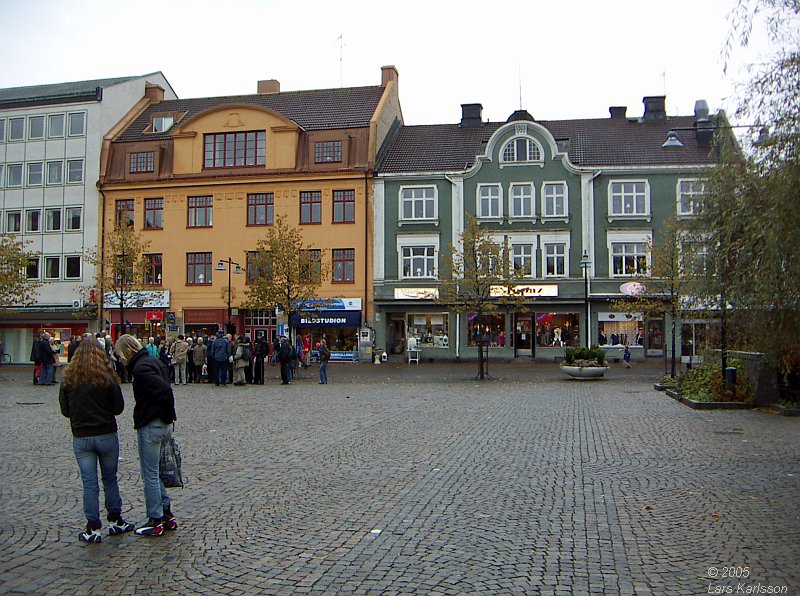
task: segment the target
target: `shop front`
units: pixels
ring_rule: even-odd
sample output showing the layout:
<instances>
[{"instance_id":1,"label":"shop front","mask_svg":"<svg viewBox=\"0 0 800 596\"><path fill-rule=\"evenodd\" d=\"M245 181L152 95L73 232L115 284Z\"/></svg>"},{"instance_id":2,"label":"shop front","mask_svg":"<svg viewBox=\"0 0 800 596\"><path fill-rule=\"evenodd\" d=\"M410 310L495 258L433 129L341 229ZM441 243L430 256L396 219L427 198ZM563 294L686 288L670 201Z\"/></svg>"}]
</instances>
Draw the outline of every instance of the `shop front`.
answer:
<instances>
[{"instance_id":1,"label":"shop front","mask_svg":"<svg viewBox=\"0 0 800 596\"><path fill-rule=\"evenodd\" d=\"M164 327L164 319L168 316L166 312L170 304L170 290L131 290L124 293L124 302L120 300L120 296L115 292L106 292L103 297L104 329L109 331L114 340L125 332L146 342L148 337L157 333ZM157 319L153 312L162 313L162 319Z\"/></svg>"},{"instance_id":2,"label":"shop front","mask_svg":"<svg viewBox=\"0 0 800 596\"><path fill-rule=\"evenodd\" d=\"M90 323L93 325L95 321L77 319L84 313L64 307L54 307L52 312L39 312L20 310L8 311L0 315L0 343L2 347L1 353L8 353L12 363L30 363L30 356L34 339L38 339L39 332L46 331L55 339L62 360L66 363L66 351L73 338L88 332Z\"/></svg>"},{"instance_id":3,"label":"shop front","mask_svg":"<svg viewBox=\"0 0 800 596\"><path fill-rule=\"evenodd\" d=\"M218 329L223 328L227 318L227 313L226 309L183 309L183 324L184 334L191 337L215 337Z\"/></svg>"},{"instance_id":4,"label":"shop front","mask_svg":"<svg viewBox=\"0 0 800 596\"><path fill-rule=\"evenodd\" d=\"M350 353L358 352L359 346L359 332L362 322L361 298L338 298L336 299L322 299L305 301L300 305L299 312L292 314L289 321L290 327L296 330L298 336L302 336L304 344L315 347L324 337L331 352Z\"/></svg>"}]
</instances>

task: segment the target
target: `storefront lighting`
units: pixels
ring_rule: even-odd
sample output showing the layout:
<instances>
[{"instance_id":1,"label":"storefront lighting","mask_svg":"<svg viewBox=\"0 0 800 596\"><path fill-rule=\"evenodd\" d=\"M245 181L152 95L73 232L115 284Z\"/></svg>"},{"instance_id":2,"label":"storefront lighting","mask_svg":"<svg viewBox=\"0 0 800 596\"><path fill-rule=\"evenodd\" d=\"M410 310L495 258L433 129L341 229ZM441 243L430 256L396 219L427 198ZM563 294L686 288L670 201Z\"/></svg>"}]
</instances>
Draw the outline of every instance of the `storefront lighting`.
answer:
<instances>
[{"instance_id":1,"label":"storefront lighting","mask_svg":"<svg viewBox=\"0 0 800 596\"><path fill-rule=\"evenodd\" d=\"M591 347L589 312L589 285L588 287L589 272L592 262L589 257L588 250L585 250L582 258L580 262L580 265L583 271L584 283L584 298L585 320L585 327L586 347L589 348Z\"/></svg>"},{"instance_id":2,"label":"storefront lighting","mask_svg":"<svg viewBox=\"0 0 800 596\"><path fill-rule=\"evenodd\" d=\"M224 271L227 264L228 276L227 303L227 326L226 331L230 333L231 325L232 310L231 307L231 268L234 264L236 269L232 272L236 274L242 274L243 272L240 264L234 261L229 257L225 260L220 259L215 270L220 271Z\"/></svg>"}]
</instances>

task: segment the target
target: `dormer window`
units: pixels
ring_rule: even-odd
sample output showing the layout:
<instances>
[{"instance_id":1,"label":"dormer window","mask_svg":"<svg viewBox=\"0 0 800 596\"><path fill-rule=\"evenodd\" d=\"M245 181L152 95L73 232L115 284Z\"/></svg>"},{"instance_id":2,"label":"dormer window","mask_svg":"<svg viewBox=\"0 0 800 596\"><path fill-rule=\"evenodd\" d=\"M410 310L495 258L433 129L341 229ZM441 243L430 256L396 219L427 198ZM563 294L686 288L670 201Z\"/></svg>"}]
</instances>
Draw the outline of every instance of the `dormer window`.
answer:
<instances>
[{"instance_id":1,"label":"dormer window","mask_svg":"<svg viewBox=\"0 0 800 596\"><path fill-rule=\"evenodd\" d=\"M157 133L166 132L173 125L174 121L174 116L160 116L158 117L154 117L152 123L152 132Z\"/></svg>"},{"instance_id":2,"label":"dormer window","mask_svg":"<svg viewBox=\"0 0 800 596\"><path fill-rule=\"evenodd\" d=\"M516 137L506 144L502 152L502 162L509 163L532 162L542 162L542 152L538 145L532 139L525 137Z\"/></svg>"}]
</instances>

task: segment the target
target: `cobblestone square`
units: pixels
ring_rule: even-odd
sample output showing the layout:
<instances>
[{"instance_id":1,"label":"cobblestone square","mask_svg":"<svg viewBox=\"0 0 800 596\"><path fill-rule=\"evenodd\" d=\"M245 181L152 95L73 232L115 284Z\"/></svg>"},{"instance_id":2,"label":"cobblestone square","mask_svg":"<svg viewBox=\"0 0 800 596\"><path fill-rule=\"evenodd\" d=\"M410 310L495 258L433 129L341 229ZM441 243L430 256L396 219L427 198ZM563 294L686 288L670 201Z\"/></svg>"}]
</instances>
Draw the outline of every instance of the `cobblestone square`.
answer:
<instances>
[{"instance_id":1,"label":"cobblestone square","mask_svg":"<svg viewBox=\"0 0 800 596\"><path fill-rule=\"evenodd\" d=\"M211 385L175 386L178 417L175 433L183 452L186 488L170 490L180 529L156 539L128 535L106 538L97 546L77 541L83 524L80 477L72 452L69 424L58 411L57 388L32 386L29 367L8 368L0 385L0 463L3 480L0 490L0 594L342 593L367 594L653 594L762 593L800 594L800 420L757 411L692 411L652 388L661 371L655 363L627 369L617 364L602 382L564 380L554 364L491 364L492 381L476 382L474 364L336 364L329 366L330 385L319 385L313 368L291 386L281 386L272 367L267 385L217 388ZM125 385L126 409L119 419L121 448L120 481L126 518L139 525L145 518L132 418L131 385Z\"/></svg>"}]
</instances>

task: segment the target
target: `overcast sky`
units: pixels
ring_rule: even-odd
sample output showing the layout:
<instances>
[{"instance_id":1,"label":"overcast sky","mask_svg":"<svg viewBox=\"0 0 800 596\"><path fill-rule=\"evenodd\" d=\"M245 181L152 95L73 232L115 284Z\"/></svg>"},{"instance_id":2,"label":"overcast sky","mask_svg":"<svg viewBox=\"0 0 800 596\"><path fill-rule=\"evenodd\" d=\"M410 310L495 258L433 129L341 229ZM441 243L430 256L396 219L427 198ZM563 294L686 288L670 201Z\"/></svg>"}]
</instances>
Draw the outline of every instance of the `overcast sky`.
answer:
<instances>
[{"instance_id":1,"label":"overcast sky","mask_svg":"<svg viewBox=\"0 0 800 596\"><path fill-rule=\"evenodd\" d=\"M735 50L727 76L723 72L722 52L729 27L728 15L736 0L628 0L494 1L408 0L403 2L286 0L0 0L0 20L4 25L0 43L0 88L162 72L180 98L255 93L257 79L278 79L283 91L380 84L380 67L395 64L400 74L400 98L406 124L457 123L462 103L482 103L484 119L503 120L521 106L540 120L607 117L610 105L628 105L628 116L642 115L642 96L666 94L668 114L692 114L695 99L706 98L712 111L736 109L736 82L745 80L744 66L764 59L770 49L759 28L749 50Z\"/></svg>"}]
</instances>

